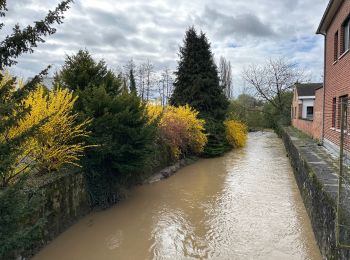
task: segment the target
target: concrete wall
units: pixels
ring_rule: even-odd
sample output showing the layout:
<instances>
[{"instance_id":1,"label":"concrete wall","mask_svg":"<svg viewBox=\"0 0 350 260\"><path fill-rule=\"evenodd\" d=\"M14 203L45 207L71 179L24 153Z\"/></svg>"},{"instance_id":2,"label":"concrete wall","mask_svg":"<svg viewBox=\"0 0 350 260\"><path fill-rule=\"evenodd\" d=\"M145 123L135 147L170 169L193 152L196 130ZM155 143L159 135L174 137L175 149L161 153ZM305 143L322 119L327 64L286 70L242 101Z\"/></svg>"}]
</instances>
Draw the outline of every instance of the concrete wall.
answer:
<instances>
[{"instance_id":1,"label":"concrete wall","mask_svg":"<svg viewBox=\"0 0 350 260\"><path fill-rule=\"evenodd\" d=\"M290 128L286 128L281 130L281 135L283 140L291 162L296 180L312 225L315 236L322 255L324 259L337 259L341 260L350 259L350 250L338 248L336 244L335 228L336 222L337 176L331 162L326 159L323 148L317 145L315 142L308 138L299 137L297 133L293 135L293 131L297 131Z\"/></svg>"}]
</instances>

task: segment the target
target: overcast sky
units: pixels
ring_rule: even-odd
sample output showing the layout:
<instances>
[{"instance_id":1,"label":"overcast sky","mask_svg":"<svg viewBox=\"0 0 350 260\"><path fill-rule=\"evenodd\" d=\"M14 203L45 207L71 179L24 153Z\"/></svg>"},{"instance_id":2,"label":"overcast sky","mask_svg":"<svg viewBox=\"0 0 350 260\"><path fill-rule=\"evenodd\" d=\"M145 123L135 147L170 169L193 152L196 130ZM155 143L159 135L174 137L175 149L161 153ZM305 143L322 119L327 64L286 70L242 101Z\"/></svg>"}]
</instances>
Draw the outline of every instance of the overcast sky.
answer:
<instances>
[{"instance_id":1,"label":"overcast sky","mask_svg":"<svg viewBox=\"0 0 350 260\"><path fill-rule=\"evenodd\" d=\"M284 56L309 71L313 81L321 81L323 66L323 36L316 35L315 32L329 0L222 0L218 1L200 0L121 0L117 1L109 0L76 0L69 11L65 15L64 24L57 26L57 34L46 38L45 43L39 45L33 54L22 55L17 65L10 70L18 76L26 78L34 75L49 64L53 64L53 71L60 68L66 54L71 55L83 48L88 49L96 59L104 59L113 70L124 65L126 61L133 58L136 63L140 63L150 59L155 65L156 69L161 69L166 66L172 69L176 69L178 48L182 43L186 29L192 25L206 33L212 45L212 49L216 59L223 56L230 60L233 68L235 94L242 90L241 70L249 64L254 63L262 63L270 57ZM59 1L53 0L7 0L9 11L5 20L6 27L3 31L8 32L12 25L16 23L24 25L44 17L48 9L53 9Z\"/></svg>"}]
</instances>

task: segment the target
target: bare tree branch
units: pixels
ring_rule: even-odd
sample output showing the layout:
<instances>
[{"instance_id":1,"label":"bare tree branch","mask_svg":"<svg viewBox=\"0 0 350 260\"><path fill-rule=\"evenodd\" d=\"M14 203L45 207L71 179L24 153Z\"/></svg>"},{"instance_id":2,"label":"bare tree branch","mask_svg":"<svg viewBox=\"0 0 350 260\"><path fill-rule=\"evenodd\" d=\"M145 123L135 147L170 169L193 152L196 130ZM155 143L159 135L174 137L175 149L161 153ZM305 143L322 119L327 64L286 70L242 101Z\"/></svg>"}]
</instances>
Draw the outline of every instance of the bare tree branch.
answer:
<instances>
[{"instance_id":1,"label":"bare tree branch","mask_svg":"<svg viewBox=\"0 0 350 260\"><path fill-rule=\"evenodd\" d=\"M226 98L231 98L232 96L232 72L231 65L230 61L227 61L224 57L220 57L219 68L220 84L223 89L225 94L228 97Z\"/></svg>"},{"instance_id":2,"label":"bare tree branch","mask_svg":"<svg viewBox=\"0 0 350 260\"><path fill-rule=\"evenodd\" d=\"M269 59L265 64L261 65L250 65L243 73L243 77L248 83L250 87L254 89L257 97L264 100L272 105L277 109L283 109L284 105L282 95L290 90L293 84L297 82L305 81L305 74L302 69L298 68L297 64L289 63L286 59L282 58L277 59Z\"/></svg>"}]
</instances>

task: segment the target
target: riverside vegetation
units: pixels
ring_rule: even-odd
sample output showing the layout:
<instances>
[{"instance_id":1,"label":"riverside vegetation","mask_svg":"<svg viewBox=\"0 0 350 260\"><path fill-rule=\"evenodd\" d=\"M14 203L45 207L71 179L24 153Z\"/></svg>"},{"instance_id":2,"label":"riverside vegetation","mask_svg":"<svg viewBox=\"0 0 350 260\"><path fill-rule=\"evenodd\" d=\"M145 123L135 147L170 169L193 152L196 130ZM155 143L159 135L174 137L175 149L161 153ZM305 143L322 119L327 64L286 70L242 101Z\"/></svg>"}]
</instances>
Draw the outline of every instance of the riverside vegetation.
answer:
<instances>
[{"instance_id":1,"label":"riverside vegetation","mask_svg":"<svg viewBox=\"0 0 350 260\"><path fill-rule=\"evenodd\" d=\"M176 73L175 88L170 100L170 105L164 106L144 101L132 82L127 88L123 76L114 73L103 60L95 61L87 50L80 50L77 54L66 57L64 64L55 76L55 84L53 89L48 89L40 83L42 77L47 73L47 69L26 84L7 73L5 68L14 65L17 57L23 53L32 52L38 41L44 42L41 37L54 33L55 29L51 27L54 23L61 23L63 18L62 14L69 8L70 1L64 1L43 20L23 30L17 29L1 43L0 50L1 63L0 70L0 221L0 259L10 259L33 247L43 236L47 213L43 211L41 204L43 199L39 190L27 187L28 177L31 181L44 175L53 176L60 173L61 169L68 170L80 167L83 172L92 207L109 207L124 196L124 191L131 186L139 183L157 169L187 156L198 155L208 157L221 155L233 147L242 147L246 140L246 128L244 124L229 117L227 112L229 103L219 82L218 72L210 49L210 45L204 33L198 34L193 27L188 29L180 53L179 67ZM6 1L0 0L0 16L4 16L6 11Z\"/></svg>"}]
</instances>

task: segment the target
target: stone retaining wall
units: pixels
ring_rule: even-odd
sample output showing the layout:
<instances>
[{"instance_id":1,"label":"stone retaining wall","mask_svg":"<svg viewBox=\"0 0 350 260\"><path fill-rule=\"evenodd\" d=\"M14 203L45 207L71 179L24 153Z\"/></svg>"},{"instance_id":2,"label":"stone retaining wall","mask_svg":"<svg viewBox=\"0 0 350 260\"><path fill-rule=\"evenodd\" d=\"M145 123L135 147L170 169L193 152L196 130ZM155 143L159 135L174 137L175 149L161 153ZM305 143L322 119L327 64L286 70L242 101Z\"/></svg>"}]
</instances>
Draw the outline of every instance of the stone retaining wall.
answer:
<instances>
[{"instance_id":1,"label":"stone retaining wall","mask_svg":"<svg viewBox=\"0 0 350 260\"><path fill-rule=\"evenodd\" d=\"M336 205L338 178L336 173L337 169L334 163L324 150L308 137L302 135L296 130L290 127L282 129L281 134L293 168L295 177L306 208L311 221L314 233L319 247L324 259L350 259L350 250L337 248L336 243L335 229L336 221Z\"/></svg>"},{"instance_id":2,"label":"stone retaining wall","mask_svg":"<svg viewBox=\"0 0 350 260\"><path fill-rule=\"evenodd\" d=\"M82 217L91 211L88 200L88 196L85 188L85 184L83 174L81 171L71 171L54 172L37 179L33 178L29 180L26 188L31 192L39 193L43 200L43 204L38 215L39 218L43 213L46 217L46 221L43 234L40 241L35 241L31 249L24 251L19 251L18 254L17 259L28 259L50 241L57 237L57 236Z\"/></svg>"},{"instance_id":3,"label":"stone retaining wall","mask_svg":"<svg viewBox=\"0 0 350 260\"><path fill-rule=\"evenodd\" d=\"M86 192L84 180L82 172L73 172L64 175L56 180L41 187L45 200L45 211L48 212L46 239L50 241L78 219L90 212L87 192Z\"/></svg>"}]
</instances>

